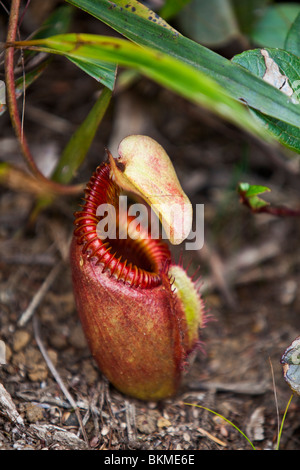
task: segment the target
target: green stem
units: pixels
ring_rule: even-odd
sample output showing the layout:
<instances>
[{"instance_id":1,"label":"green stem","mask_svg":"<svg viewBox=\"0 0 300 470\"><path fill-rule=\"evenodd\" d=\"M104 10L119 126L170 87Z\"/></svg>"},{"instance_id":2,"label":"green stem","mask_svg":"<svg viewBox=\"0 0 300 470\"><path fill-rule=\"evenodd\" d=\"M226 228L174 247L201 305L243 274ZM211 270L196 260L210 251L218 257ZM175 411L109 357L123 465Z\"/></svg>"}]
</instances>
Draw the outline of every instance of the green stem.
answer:
<instances>
[{"instance_id":1,"label":"green stem","mask_svg":"<svg viewBox=\"0 0 300 470\"><path fill-rule=\"evenodd\" d=\"M288 402L282 419L280 428L278 436L277 445L277 450L279 450L279 447L282 433L283 427L287 412L293 397L293 395L292 393Z\"/></svg>"},{"instance_id":2,"label":"green stem","mask_svg":"<svg viewBox=\"0 0 300 470\"><path fill-rule=\"evenodd\" d=\"M251 446L253 450L256 450L255 446L253 444L249 438L233 423L220 414L210 409L200 405L188 403L183 403L186 405L195 406L199 408L201 408L214 414L220 417L225 421L227 422L237 430L248 442Z\"/></svg>"}]
</instances>

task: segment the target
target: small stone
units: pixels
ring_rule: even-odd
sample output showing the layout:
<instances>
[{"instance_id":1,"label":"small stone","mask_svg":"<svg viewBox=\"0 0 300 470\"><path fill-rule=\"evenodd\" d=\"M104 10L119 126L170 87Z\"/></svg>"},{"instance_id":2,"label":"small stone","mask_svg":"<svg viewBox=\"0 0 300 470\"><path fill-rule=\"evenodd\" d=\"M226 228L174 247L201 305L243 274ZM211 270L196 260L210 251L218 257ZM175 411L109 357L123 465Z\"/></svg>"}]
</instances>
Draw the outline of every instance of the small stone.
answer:
<instances>
[{"instance_id":1,"label":"small stone","mask_svg":"<svg viewBox=\"0 0 300 470\"><path fill-rule=\"evenodd\" d=\"M17 330L14 335L13 342L13 350L16 352L18 352L25 348L29 342L31 337L29 333L27 331L23 330Z\"/></svg>"},{"instance_id":2,"label":"small stone","mask_svg":"<svg viewBox=\"0 0 300 470\"><path fill-rule=\"evenodd\" d=\"M48 375L48 369L46 365L40 364L35 364L32 368L28 373L28 375L29 379L33 382L42 382L47 379Z\"/></svg>"},{"instance_id":3,"label":"small stone","mask_svg":"<svg viewBox=\"0 0 300 470\"><path fill-rule=\"evenodd\" d=\"M98 436L94 436L90 441L90 447L93 448L97 447L99 445L100 441Z\"/></svg>"},{"instance_id":4,"label":"small stone","mask_svg":"<svg viewBox=\"0 0 300 470\"><path fill-rule=\"evenodd\" d=\"M150 415L148 414L146 415L138 415L136 418L136 426L139 432L143 433L144 434L150 434L156 431L156 419Z\"/></svg>"},{"instance_id":5,"label":"small stone","mask_svg":"<svg viewBox=\"0 0 300 470\"><path fill-rule=\"evenodd\" d=\"M109 430L109 427L104 425L101 430L101 434L102 436L106 436L109 432L110 428Z\"/></svg>"},{"instance_id":6,"label":"small stone","mask_svg":"<svg viewBox=\"0 0 300 470\"><path fill-rule=\"evenodd\" d=\"M160 428L168 427L171 426L171 422L167 419L161 416L157 421L157 426Z\"/></svg>"},{"instance_id":7,"label":"small stone","mask_svg":"<svg viewBox=\"0 0 300 470\"><path fill-rule=\"evenodd\" d=\"M73 412L66 411L63 415L62 418L62 423L66 426L74 427L78 427L79 425L77 417L75 413Z\"/></svg>"},{"instance_id":8,"label":"small stone","mask_svg":"<svg viewBox=\"0 0 300 470\"><path fill-rule=\"evenodd\" d=\"M36 405L29 403L25 405L27 406L26 407L25 411L27 420L31 423L35 423L44 419L43 412L42 408Z\"/></svg>"}]
</instances>

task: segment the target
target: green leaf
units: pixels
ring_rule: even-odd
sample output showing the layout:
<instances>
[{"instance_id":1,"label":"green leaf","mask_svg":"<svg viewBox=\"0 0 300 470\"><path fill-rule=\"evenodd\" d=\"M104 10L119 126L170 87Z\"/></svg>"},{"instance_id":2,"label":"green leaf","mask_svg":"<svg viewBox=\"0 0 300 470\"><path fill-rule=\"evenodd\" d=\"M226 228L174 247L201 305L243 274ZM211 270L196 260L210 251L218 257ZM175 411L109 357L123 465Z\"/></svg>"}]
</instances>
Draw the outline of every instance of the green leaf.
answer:
<instances>
[{"instance_id":1,"label":"green leaf","mask_svg":"<svg viewBox=\"0 0 300 470\"><path fill-rule=\"evenodd\" d=\"M265 49L254 49L235 56L232 60L247 69L254 74L273 84L274 88L280 88L282 92L283 96L289 96L296 105L300 108L299 104L300 92L300 59L291 53L283 50L267 48ZM299 129L300 118L297 126L290 125L278 119L265 115L254 110L255 116L281 143L296 152L300 152L300 127Z\"/></svg>"},{"instance_id":2,"label":"green leaf","mask_svg":"<svg viewBox=\"0 0 300 470\"><path fill-rule=\"evenodd\" d=\"M269 132L273 134L281 144L285 146L289 149L297 153L300 153L300 132L299 127L291 126L287 124L282 121L269 117L263 114L253 110L253 112L257 120L261 122L263 126L267 128Z\"/></svg>"},{"instance_id":3,"label":"green leaf","mask_svg":"<svg viewBox=\"0 0 300 470\"><path fill-rule=\"evenodd\" d=\"M283 428L287 413L294 395L293 393L292 393L286 406L281 423L278 435L277 444L277 445L276 449L279 450L280 446L280 444Z\"/></svg>"},{"instance_id":4,"label":"green leaf","mask_svg":"<svg viewBox=\"0 0 300 470\"><path fill-rule=\"evenodd\" d=\"M69 60L81 69L86 73L112 91L113 91L117 69L116 65L99 60L95 60L88 62L78 59L73 58L69 58Z\"/></svg>"},{"instance_id":5,"label":"green leaf","mask_svg":"<svg viewBox=\"0 0 300 470\"><path fill-rule=\"evenodd\" d=\"M292 125L298 127L300 120L300 107L296 106L279 91L251 73L247 70L228 60L212 51L181 35L138 2L133 0L129 4L125 0L121 0L117 3L113 3L107 0L66 0L70 3L81 8L107 24L131 40L143 46L148 46L165 53L186 63L212 78L228 93L237 100L241 100L254 109Z\"/></svg>"},{"instance_id":6,"label":"green leaf","mask_svg":"<svg viewBox=\"0 0 300 470\"><path fill-rule=\"evenodd\" d=\"M88 115L80 126L73 135L64 150L57 166L52 176L52 179L63 184L68 184L75 175L78 169L83 162L89 149L98 128L109 105L112 93L108 88L104 88L101 93L95 104Z\"/></svg>"},{"instance_id":7,"label":"green leaf","mask_svg":"<svg viewBox=\"0 0 300 470\"><path fill-rule=\"evenodd\" d=\"M249 208L255 213L266 213L273 216L280 217L300 217L300 209L295 209L284 206L273 206L259 197L258 195L271 190L267 187L258 185L251 185L248 183L243 182L238 184L237 191L240 196L240 201Z\"/></svg>"},{"instance_id":8,"label":"green leaf","mask_svg":"<svg viewBox=\"0 0 300 470\"><path fill-rule=\"evenodd\" d=\"M15 42L16 47L33 47L37 50L64 55L68 58L88 62L96 60L103 60L134 68L145 75L195 103L199 104L209 109L217 114L256 135L267 139L267 133L261 133L261 126L257 126L249 114L248 110L239 103L231 98L217 83L198 70L170 56L146 47L142 48L124 39L84 34L66 34L35 41Z\"/></svg>"},{"instance_id":9,"label":"green leaf","mask_svg":"<svg viewBox=\"0 0 300 470\"><path fill-rule=\"evenodd\" d=\"M127 22L131 15L136 16L157 25L161 26L174 32L177 31L169 25L164 19L147 7L138 1L134 0L127 1L125 0L118 0L117 3L105 0L104 6L102 0L84 0L74 1L65 0L69 3L91 14L99 19L97 15L103 6L108 10L108 16L110 17L117 14L122 24ZM180 3L187 2L184 0L175 0L175 4L179 5ZM170 4L168 8L171 8Z\"/></svg>"},{"instance_id":10,"label":"green leaf","mask_svg":"<svg viewBox=\"0 0 300 470\"><path fill-rule=\"evenodd\" d=\"M218 47L228 42L234 37L239 36L239 30L235 15L231 5L230 0L211 0L207 1L197 0L192 0L182 11L177 20L181 31L187 36L191 38L195 41L210 47Z\"/></svg>"},{"instance_id":11,"label":"green leaf","mask_svg":"<svg viewBox=\"0 0 300 470\"><path fill-rule=\"evenodd\" d=\"M293 3L283 3L274 5L268 7L264 16L257 23L250 35L255 44L263 47L284 48L284 45L287 33L300 11L300 5Z\"/></svg>"},{"instance_id":12,"label":"green leaf","mask_svg":"<svg viewBox=\"0 0 300 470\"><path fill-rule=\"evenodd\" d=\"M270 191L270 190L268 187L259 185L251 185L248 183L240 183L239 186L240 190L245 192L245 196L247 197L251 197L256 196L259 194Z\"/></svg>"},{"instance_id":13,"label":"green leaf","mask_svg":"<svg viewBox=\"0 0 300 470\"><path fill-rule=\"evenodd\" d=\"M299 13L295 20L291 26L287 34L285 41L284 49L296 55L296 56L300 57L300 11Z\"/></svg>"},{"instance_id":14,"label":"green leaf","mask_svg":"<svg viewBox=\"0 0 300 470\"><path fill-rule=\"evenodd\" d=\"M251 185L248 183L242 182L244 183L239 183L237 190L240 195L243 199L243 202L247 204L253 211L257 211L266 206L270 204L257 196L257 195L267 192L271 190L267 187L258 185Z\"/></svg>"}]
</instances>

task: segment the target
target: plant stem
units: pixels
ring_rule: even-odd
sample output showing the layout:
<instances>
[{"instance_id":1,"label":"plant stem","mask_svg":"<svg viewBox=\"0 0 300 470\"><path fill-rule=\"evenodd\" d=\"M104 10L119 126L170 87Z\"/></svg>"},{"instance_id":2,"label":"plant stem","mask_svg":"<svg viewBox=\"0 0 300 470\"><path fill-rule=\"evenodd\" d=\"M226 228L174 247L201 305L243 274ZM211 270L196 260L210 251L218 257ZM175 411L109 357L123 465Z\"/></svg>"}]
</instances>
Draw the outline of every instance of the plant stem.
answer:
<instances>
[{"instance_id":1,"label":"plant stem","mask_svg":"<svg viewBox=\"0 0 300 470\"><path fill-rule=\"evenodd\" d=\"M248 442L251 446L253 450L256 450L255 446L253 444L249 438L233 423L226 418L222 415L212 410L201 405L188 403L183 403L186 405L195 406L199 408L201 408L214 414L220 417L225 421L227 422L237 430Z\"/></svg>"},{"instance_id":2,"label":"plant stem","mask_svg":"<svg viewBox=\"0 0 300 470\"><path fill-rule=\"evenodd\" d=\"M238 191L240 198L240 202L251 210L251 212L256 214L260 213L264 213L278 217L300 217L300 209L294 209L283 206L274 206L267 204L262 206L254 207L247 196L245 191L238 189Z\"/></svg>"},{"instance_id":3,"label":"plant stem","mask_svg":"<svg viewBox=\"0 0 300 470\"><path fill-rule=\"evenodd\" d=\"M11 5L10 13L7 36L7 42L5 58L5 73L7 96L7 104L13 128L20 145L22 153L33 175L43 183L50 193L69 195L75 195L82 191L82 185L76 185L68 186L57 183L50 180L42 174L36 164L29 148L27 140L23 132L22 124L18 110L15 85L14 70L14 48L12 44L15 41L18 27L18 23L20 4L20 0L12 0Z\"/></svg>"}]
</instances>

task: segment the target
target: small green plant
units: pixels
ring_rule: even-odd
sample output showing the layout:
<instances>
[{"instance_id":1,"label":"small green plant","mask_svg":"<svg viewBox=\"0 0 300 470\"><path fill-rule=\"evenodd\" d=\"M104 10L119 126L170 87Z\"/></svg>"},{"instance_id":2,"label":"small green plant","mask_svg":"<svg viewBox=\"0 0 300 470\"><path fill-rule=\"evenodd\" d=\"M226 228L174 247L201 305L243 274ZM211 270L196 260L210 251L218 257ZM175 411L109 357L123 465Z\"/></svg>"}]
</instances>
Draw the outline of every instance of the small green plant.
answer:
<instances>
[{"instance_id":1,"label":"small green plant","mask_svg":"<svg viewBox=\"0 0 300 470\"><path fill-rule=\"evenodd\" d=\"M250 445L254 451L255 450L257 449L255 447L251 440L247 437L248 436L232 422L220 414L215 411L201 405L188 403L184 403L185 405L194 406L205 410L221 418L228 423L242 435Z\"/></svg>"},{"instance_id":2,"label":"small green plant","mask_svg":"<svg viewBox=\"0 0 300 470\"><path fill-rule=\"evenodd\" d=\"M279 432L278 434L277 445L277 450L279 450L280 446L280 444L283 428L286 416L290 405L293 398L294 394L291 394L290 398L288 402L282 419Z\"/></svg>"},{"instance_id":3,"label":"small green plant","mask_svg":"<svg viewBox=\"0 0 300 470\"><path fill-rule=\"evenodd\" d=\"M300 214L300 210L296 209L292 209L284 206L274 206L260 197L259 195L270 191L270 188L264 186L252 185L248 183L243 182L238 184L237 190L240 197L241 202L246 206L254 213L265 213L279 217L279 216L283 217L292 216L298 217Z\"/></svg>"},{"instance_id":4,"label":"small green plant","mask_svg":"<svg viewBox=\"0 0 300 470\"><path fill-rule=\"evenodd\" d=\"M255 449L256 451L256 447L246 434L231 421L226 418L222 415L215 411L201 405L189 403L184 403L185 405L194 406L205 410L217 416L218 416L228 423L241 434L250 445L254 451ZM293 397L293 393L288 402L282 418L278 435L276 447L276 450L279 450L282 433L285 420L289 407Z\"/></svg>"}]
</instances>

